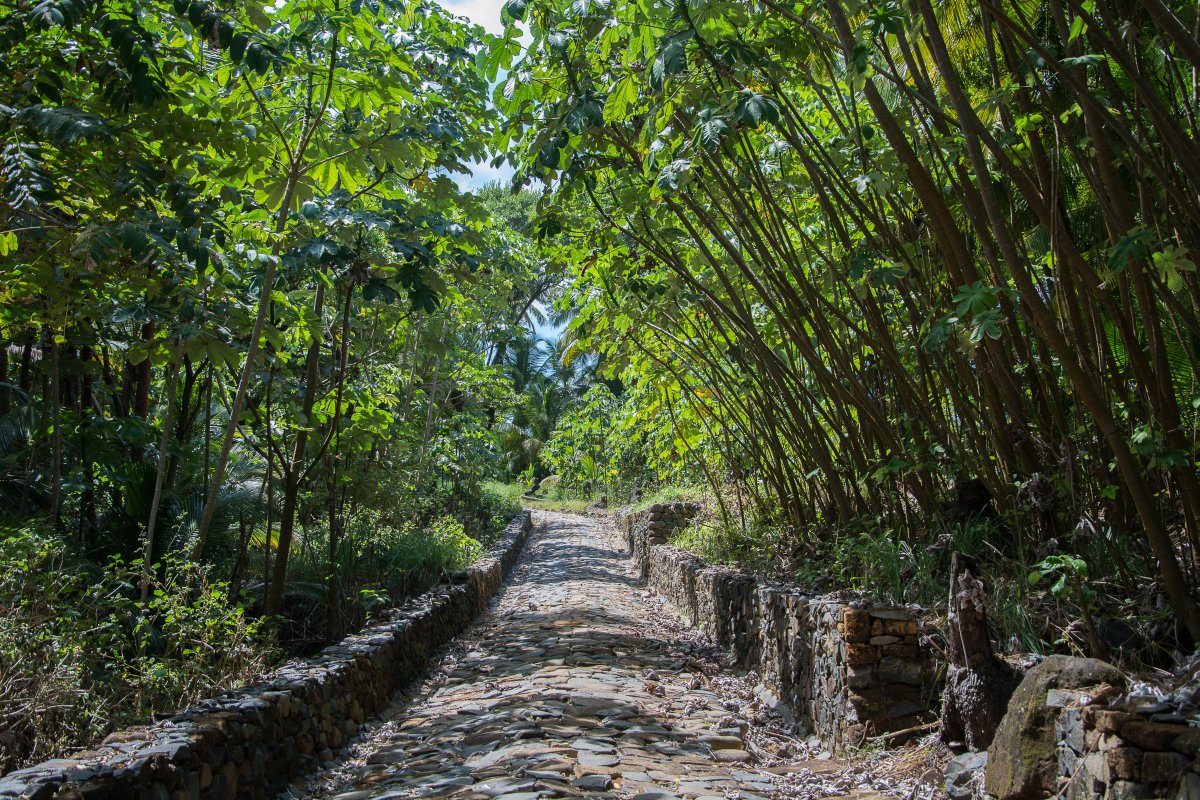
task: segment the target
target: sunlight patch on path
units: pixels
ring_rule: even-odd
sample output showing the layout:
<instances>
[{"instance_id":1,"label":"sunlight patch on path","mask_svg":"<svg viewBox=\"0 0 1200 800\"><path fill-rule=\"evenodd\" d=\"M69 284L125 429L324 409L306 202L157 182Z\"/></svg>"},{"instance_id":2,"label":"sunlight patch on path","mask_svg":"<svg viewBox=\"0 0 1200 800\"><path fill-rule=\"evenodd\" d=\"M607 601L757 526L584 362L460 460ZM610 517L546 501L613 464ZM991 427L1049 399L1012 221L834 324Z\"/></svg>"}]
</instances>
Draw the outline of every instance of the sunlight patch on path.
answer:
<instances>
[{"instance_id":1,"label":"sunlight patch on path","mask_svg":"<svg viewBox=\"0 0 1200 800\"><path fill-rule=\"evenodd\" d=\"M718 669L703 643L662 618L663 610L643 594L611 526L578 516L537 511L538 526L516 572L492 609L464 642L465 652L443 677L401 708L359 749L359 757L326 776L319 796L341 800L391 797L523 800L563 797L638 797L644 800L680 798L766 798L778 776L762 765L745 737L747 725L737 713L738 705L710 688Z\"/></svg>"}]
</instances>

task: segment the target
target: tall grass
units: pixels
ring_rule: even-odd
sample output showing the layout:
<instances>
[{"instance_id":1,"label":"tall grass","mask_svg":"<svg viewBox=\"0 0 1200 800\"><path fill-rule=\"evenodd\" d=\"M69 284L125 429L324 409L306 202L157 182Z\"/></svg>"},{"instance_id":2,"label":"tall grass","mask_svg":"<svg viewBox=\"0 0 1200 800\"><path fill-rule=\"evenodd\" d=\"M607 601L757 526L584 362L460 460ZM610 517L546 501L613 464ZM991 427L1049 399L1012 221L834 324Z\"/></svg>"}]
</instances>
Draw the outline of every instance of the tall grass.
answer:
<instances>
[{"instance_id":1,"label":"tall grass","mask_svg":"<svg viewBox=\"0 0 1200 800\"><path fill-rule=\"evenodd\" d=\"M543 497L528 497L525 493L525 487L519 484L508 484L497 481L483 482L484 490L519 506L552 511L580 513L586 510L595 503L598 497L572 497L564 490L556 487Z\"/></svg>"}]
</instances>

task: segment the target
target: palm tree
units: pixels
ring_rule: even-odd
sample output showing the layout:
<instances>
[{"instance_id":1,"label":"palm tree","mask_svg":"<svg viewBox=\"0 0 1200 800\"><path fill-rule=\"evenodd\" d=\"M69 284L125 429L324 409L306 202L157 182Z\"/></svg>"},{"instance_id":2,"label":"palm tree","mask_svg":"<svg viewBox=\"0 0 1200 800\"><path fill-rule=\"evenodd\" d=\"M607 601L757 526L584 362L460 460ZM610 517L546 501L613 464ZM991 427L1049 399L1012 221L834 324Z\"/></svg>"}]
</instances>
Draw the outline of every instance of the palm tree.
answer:
<instances>
[{"instance_id":1,"label":"palm tree","mask_svg":"<svg viewBox=\"0 0 1200 800\"><path fill-rule=\"evenodd\" d=\"M505 468L512 477L522 474L532 466L535 472L541 468L536 455L553 434L561 418L595 380L596 359L591 356L581 356L571 337L566 334L552 341L528 332L511 344L505 358L505 363L514 391L522 397L512 414L511 419L497 430L497 445Z\"/></svg>"},{"instance_id":2,"label":"palm tree","mask_svg":"<svg viewBox=\"0 0 1200 800\"><path fill-rule=\"evenodd\" d=\"M596 360L594 356L581 354L574 338L566 331L562 336L550 343L542 372L555 386L559 391L572 398L581 396L595 380Z\"/></svg>"},{"instance_id":3,"label":"palm tree","mask_svg":"<svg viewBox=\"0 0 1200 800\"><path fill-rule=\"evenodd\" d=\"M522 328L522 335L509 343L504 361L515 392L521 394L543 374L548 355L547 348L548 341L542 337L531 334Z\"/></svg>"}]
</instances>

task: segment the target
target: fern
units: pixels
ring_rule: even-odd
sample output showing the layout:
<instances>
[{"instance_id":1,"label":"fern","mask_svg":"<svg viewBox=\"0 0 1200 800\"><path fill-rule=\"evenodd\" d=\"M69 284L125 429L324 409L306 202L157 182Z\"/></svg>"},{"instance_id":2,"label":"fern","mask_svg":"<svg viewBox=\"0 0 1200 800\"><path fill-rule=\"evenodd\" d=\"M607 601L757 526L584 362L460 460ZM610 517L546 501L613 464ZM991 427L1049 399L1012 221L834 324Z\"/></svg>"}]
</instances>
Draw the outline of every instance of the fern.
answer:
<instances>
[{"instance_id":1,"label":"fern","mask_svg":"<svg viewBox=\"0 0 1200 800\"><path fill-rule=\"evenodd\" d=\"M1200 420L1191 402L1200 386L1184 343L1174 336L1165 336L1164 344L1172 389L1180 408L1182 420L1186 426L1192 427ZM1101 317L1104 329L1104 333L1115 363L1121 371L1126 372L1129 367L1128 352L1115 325L1107 313L1101 313ZM1194 335L1188 337L1193 358L1200 357L1200 341Z\"/></svg>"},{"instance_id":2,"label":"fern","mask_svg":"<svg viewBox=\"0 0 1200 800\"><path fill-rule=\"evenodd\" d=\"M0 453L11 453L23 448L32 436L37 425L37 412L34 406L28 404L19 406L0 418ZM0 384L0 388L8 388L11 384ZM13 387L9 390L15 394L18 390Z\"/></svg>"},{"instance_id":3,"label":"fern","mask_svg":"<svg viewBox=\"0 0 1200 800\"><path fill-rule=\"evenodd\" d=\"M36 104L17 110L6 108L0 109L0 115L8 114L15 124L25 126L39 133L46 139L59 146L68 146L85 139L110 136L110 130L106 122L99 116L68 106L53 106L42 104Z\"/></svg>"},{"instance_id":4,"label":"fern","mask_svg":"<svg viewBox=\"0 0 1200 800\"><path fill-rule=\"evenodd\" d=\"M1105 336L1114 361L1122 372L1127 372L1129 365L1128 355L1123 341L1117 329L1115 324L1107 313L1101 312L1099 315L1102 321Z\"/></svg>"},{"instance_id":5,"label":"fern","mask_svg":"<svg viewBox=\"0 0 1200 800\"><path fill-rule=\"evenodd\" d=\"M1193 365L1184 344L1177 337L1168 335L1164 337L1165 350L1173 389L1183 411L1194 422L1194 413L1190 402L1191 398L1197 395L1197 377L1193 369ZM1193 358L1200 356L1199 343L1194 335L1190 335L1188 344Z\"/></svg>"},{"instance_id":6,"label":"fern","mask_svg":"<svg viewBox=\"0 0 1200 800\"><path fill-rule=\"evenodd\" d=\"M265 516L266 506L258 486L253 483L231 484L219 493L211 529L209 542L218 542L227 536L230 531L244 519L253 526ZM168 538L168 546L170 550L187 553L191 550L203 512L206 498L203 491L194 491L181 498L178 517L173 530Z\"/></svg>"},{"instance_id":7,"label":"fern","mask_svg":"<svg viewBox=\"0 0 1200 800\"><path fill-rule=\"evenodd\" d=\"M28 210L39 206L55 198L56 193L52 179L42 166L41 149L37 144L28 142L10 142L0 152L0 181L4 184L9 203L15 209Z\"/></svg>"}]
</instances>

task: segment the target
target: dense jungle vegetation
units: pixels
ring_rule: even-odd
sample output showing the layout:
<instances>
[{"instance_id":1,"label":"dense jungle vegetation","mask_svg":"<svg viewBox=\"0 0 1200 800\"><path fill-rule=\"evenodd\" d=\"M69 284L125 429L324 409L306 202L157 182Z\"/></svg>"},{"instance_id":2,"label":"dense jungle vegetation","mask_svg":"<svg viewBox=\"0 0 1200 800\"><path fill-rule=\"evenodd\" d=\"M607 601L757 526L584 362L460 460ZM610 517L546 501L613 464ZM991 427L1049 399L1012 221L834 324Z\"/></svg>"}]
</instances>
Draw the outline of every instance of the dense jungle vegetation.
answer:
<instances>
[{"instance_id":1,"label":"dense jungle vegetation","mask_svg":"<svg viewBox=\"0 0 1200 800\"><path fill-rule=\"evenodd\" d=\"M559 501L701 495L711 512L677 541L701 554L825 589L857 588L889 601L943 605L950 552L965 551L988 565L997 602L997 635L1014 650L1074 649L1158 665L1200 642L1200 471L1200 281L1193 258L1200 236L1200 24L1196 7L1172 0L878 0L507 0L504 35L492 35L424 0L277 0L271 5L183 0L12 0L0 9L0 192L0 765L0 770L41 758L257 675L288 654L310 652L473 560L531 490ZM461 177L486 160L512 169L511 185L464 189Z\"/></svg>"}]
</instances>

